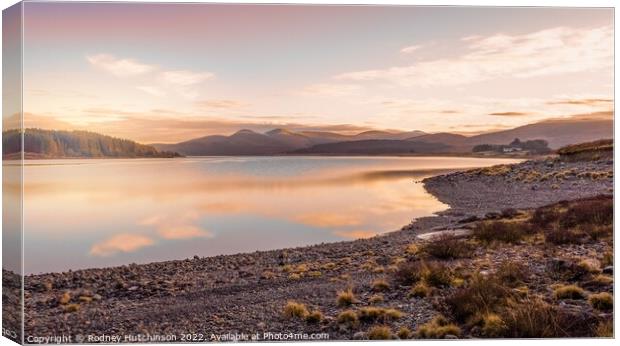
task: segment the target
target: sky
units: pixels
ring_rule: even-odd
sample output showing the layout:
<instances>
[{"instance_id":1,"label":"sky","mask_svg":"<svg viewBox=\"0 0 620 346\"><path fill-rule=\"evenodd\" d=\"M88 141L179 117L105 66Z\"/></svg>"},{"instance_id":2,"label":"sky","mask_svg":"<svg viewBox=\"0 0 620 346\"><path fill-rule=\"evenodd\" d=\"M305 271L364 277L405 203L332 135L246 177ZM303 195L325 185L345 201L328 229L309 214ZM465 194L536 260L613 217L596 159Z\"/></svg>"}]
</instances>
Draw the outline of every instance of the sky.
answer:
<instances>
[{"instance_id":1,"label":"sky","mask_svg":"<svg viewBox=\"0 0 620 346\"><path fill-rule=\"evenodd\" d=\"M546 119L613 109L613 9L355 6L103 3L25 3L24 11L24 126L54 129L84 129L147 143L170 143L213 134L231 134L242 128L263 131L281 127L296 130L322 130L354 133L372 129L437 132L478 133L518 126Z\"/></svg>"}]
</instances>

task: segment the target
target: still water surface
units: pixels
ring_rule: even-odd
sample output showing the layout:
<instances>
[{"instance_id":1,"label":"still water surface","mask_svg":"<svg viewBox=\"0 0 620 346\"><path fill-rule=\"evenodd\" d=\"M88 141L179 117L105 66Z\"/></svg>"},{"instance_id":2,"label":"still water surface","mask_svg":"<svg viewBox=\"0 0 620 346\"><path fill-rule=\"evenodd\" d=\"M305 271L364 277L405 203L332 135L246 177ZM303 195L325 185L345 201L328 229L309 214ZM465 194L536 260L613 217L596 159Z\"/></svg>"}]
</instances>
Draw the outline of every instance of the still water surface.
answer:
<instances>
[{"instance_id":1,"label":"still water surface","mask_svg":"<svg viewBox=\"0 0 620 346\"><path fill-rule=\"evenodd\" d=\"M396 230L418 217L430 215L447 207L425 191L419 179L446 171L512 162L514 160L440 157L192 157L179 159L62 160L28 161L24 169L25 273L35 273L158 261L282 248L361 238Z\"/></svg>"}]
</instances>

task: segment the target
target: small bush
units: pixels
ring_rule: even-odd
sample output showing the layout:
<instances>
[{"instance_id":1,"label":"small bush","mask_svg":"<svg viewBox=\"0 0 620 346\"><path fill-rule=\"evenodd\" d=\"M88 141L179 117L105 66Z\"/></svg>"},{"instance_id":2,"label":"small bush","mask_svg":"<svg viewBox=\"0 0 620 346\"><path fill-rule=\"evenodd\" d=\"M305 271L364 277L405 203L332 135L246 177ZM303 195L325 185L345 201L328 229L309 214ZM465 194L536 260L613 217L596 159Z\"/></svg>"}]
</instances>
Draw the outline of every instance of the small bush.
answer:
<instances>
[{"instance_id":1,"label":"small bush","mask_svg":"<svg viewBox=\"0 0 620 346\"><path fill-rule=\"evenodd\" d=\"M359 320L356 312L351 310L345 310L338 314L337 318L337 322L342 325L349 327L353 327L357 325Z\"/></svg>"},{"instance_id":2,"label":"small bush","mask_svg":"<svg viewBox=\"0 0 620 346\"><path fill-rule=\"evenodd\" d=\"M547 228L550 224L558 221L560 217L559 211L556 208L548 206L550 207L541 207L536 209L531 217L530 222L533 226L539 229L543 229Z\"/></svg>"},{"instance_id":3,"label":"small bush","mask_svg":"<svg viewBox=\"0 0 620 346\"><path fill-rule=\"evenodd\" d=\"M389 327L385 326L374 326L367 332L368 339L373 340L388 340L392 338L392 333Z\"/></svg>"},{"instance_id":4,"label":"small bush","mask_svg":"<svg viewBox=\"0 0 620 346\"><path fill-rule=\"evenodd\" d=\"M448 266L442 263L438 262L429 262L424 264L424 268L422 273L422 277L425 283L431 286L436 287L445 287L450 286L453 277L452 272Z\"/></svg>"},{"instance_id":5,"label":"small bush","mask_svg":"<svg viewBox=\"0 0 620 346\"><path fill-rule=\"evenodd\" d=\"M404 262L398 265L398 269L393 273L394 280L399 284L408 286L416 283L421 280L423 268L422 262L418 261L407 261L409 262Z\"/></svg>"},{"instance_id":6,"label":"small bush","mask_svg":"<svg viewBox=\"0 0 620 346\"><path fill-rule=\"evenodd\" d=\"M423 298L428 296L431 292L431 288L429 288L426 284L422 283L417 283L411 290L409 294L410 296L414 297Z\"/></svg>"},{"instance_id":7,"label":"small bush","mask_svg":"<svg viewBox=\"0 0 620 346\"><path fill-rule=\"evenodd\" d=\"M308 311L305 305L301 303L299 303L292 301L288 301L283 311L286 318L297 318L304 319L308 315Z\"/></svg>"},{"instance_id":8,"label":"small bush","mask_svg":"<svg viewBox=\"0 0 620 346\"><path fill-rule=\"evenodd\" d=\"M610 294L606 292L601 292L603 293L599 293L590 295L589 300L590 304L596 309L601 310L609 310L613 309L613 296Z\"/></svg>"},{"instance_id":9,"label":"small bush","mask_svg":"<svg viewBox=\"0 0 620 346\"><path fill-rule=\"evenodd\" d=\"M349 306L355 302L355 297L353 292L352 289L347 289L349 290L339 292L337 296L336 302L338 306L344 307L345 306Z\"/></svg>"},{"instance_id":10,"label":"small bush","mask_svg":"<svg viewBox=\"0 0 620 346\"><path fill-rule=\"evenodd\" d=\"M461 333L460 328L454 324L449 323L443 316L438 316L429 322L419 327L416 333L416 338L435 339L440 339L444 338L448 335L453 335L459 337Z\"/></svg>"},{"instance_id":11,"label":"small bush","mask_svg":"<svg viewBox=\"0 0 620 346\"><path fill-rule=\"evenodd\" d=\"M613 221L613 199L610 197L603 197L605 196L578 201L572 204L568 209L561 221L562 225L566 227L573 227L584 224L603 225L610 225Z\"/></svg>"},{"instance_id":12,"label":"small bush","mask_svg":"<svg viewBox=\"0 0 620 346\"><path fill-rule=\"evenodd\" d=\"M306 320L309 323L319 323L322 321L323 317L322 313L318 310L314 310L307 315Z\"/></svg>"},{"instance_id":13,"label":"small bush","mask_svg":"<svg viewBox=\"0 0 620 346\"><path fill-rule=\"evenodd\" d=\"M493 313L489 313L483 317L482 332L484 336L488 337L495 338L503 336L506 331L507 327L505 323L499 315Z\"/></svg>"},{"instance_id":14,"label":"small bush","mask_svg":"<svg viewBox=\"0 0 620 346\"><path fill-rule=\"evenodd\" d=\"M545 242L556 245L569 244L578 244L583 243L585 235L582 231L575 229L566 229L561 227L556 223L549 228L544 231Z\"/></svg>"},{"instance_id":15,"label":"small bush","mask_svg":"<svg viewBox=\"0 0 620 346\"><path fill-rule=\"evenodd\" d=\"M472 257L471 256L473 252L473 248L470 244L463 240L451 235L446 234L435 238L432 241L422 244L420 251L438 259L451 259Z\"/></svg>"},{"instance_id":16,"label":"small bush","mask_svg":"<svg viewBox=\"0 0 620 346\"><path fill-rule=\"evenodd\" d=\"M389 285L385 280L381 279L376 279L378 280L373 281L372 286L372 290L376 292L381 292L389 290L390 286Z\"/></svg>"},{"instance_id":17,"label":"small bush","mask_svg":"<svg viewBox=\"0 0 620 346\"><path fill-rule=\"evenodd\" d=\"M477 223L473 230L473 237L484 243L490 243L494 241L513 243L520 241L529 231L529 227L524 223L500 221L486 221Z\"/></svg>"},{"instance_id":18,"label":"small bush","mask_svg":"<svg viewBox=\"0 0 620 346\"><path fill-rule=\"evenodd\" d=\"M557 299L585 299L586 295L585 291L581 288L575 285L566 285L558 287L554 291L554 297Z\"/></svg>"}]
</instances>

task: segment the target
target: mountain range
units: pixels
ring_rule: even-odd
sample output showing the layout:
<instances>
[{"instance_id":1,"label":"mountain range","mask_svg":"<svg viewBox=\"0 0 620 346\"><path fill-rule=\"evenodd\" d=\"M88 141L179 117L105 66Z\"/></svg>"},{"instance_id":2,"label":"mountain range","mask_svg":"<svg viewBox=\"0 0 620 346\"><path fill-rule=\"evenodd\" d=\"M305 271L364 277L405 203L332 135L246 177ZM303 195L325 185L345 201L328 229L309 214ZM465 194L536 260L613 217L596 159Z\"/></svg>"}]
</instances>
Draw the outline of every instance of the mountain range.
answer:
<instances>
[{"instance_id":1,"label":"mountain range","mask_svg":"<svg viewBox=\"0 0 620 346\"><path fill-rule=\"evenodd\" d=\"M548 142L550 148L555 149L566 145L606 138L613 138L613 121L610 112L605 112L543 121L510 129L471 136L451 133L440 133L428 134L421 131L400 132L384 131L368 131L352 135L347 135L331 132L309 131L295 131L279 128L264 133L260 133L245 129L228 136L216 135L202 137L174 144L151 144L160 151L176 152L189 156L306 154L363 155L465 153L469 153L474 146L482 144L506 144L517 138L524 140L542 139Z\"/></svg>"}]
</instances>

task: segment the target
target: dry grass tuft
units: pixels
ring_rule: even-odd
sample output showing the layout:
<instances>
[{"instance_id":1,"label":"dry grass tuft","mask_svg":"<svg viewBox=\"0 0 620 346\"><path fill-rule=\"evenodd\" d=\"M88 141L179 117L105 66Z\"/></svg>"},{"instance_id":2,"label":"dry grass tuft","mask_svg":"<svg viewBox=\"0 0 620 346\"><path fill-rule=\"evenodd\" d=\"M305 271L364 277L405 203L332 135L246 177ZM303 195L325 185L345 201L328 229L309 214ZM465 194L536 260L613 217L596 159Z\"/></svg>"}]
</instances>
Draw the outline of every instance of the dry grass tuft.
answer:
<instances>
[{"instance_id":1,"label":"dry grass tuft","mask_svg":"<svg viewBox=\"0 0 620 346\"><path fill-rule=\"evenodd\" d=\"M599 293L590 295L589 300L590 304L596 309L601 310L609 310L613 309L613 296L610 294L606 292L601 292L603 293Z\"/></svg>"},{"instance_id":2,"label":"dry grass tuft","mask_svg":"<svg viewBox=\"0 0 620 346\"><path fill-rule=\"evenodd\" d=\"M466 258L471 257L474 249L468 242L452 235L445 234L435 238L431 241L421 244L420 252L429 255L438 259L449 259Z\"/></svg>"},{"instance_id":3,"label":"dry grass tuft","mask_svg":"<svg viewBox=\"0 0 620 346\"><path fill-rule=\"evenodd\" d=\"M566 285L558 287L554 291L554 297L557 299L585 299L586 293L581 287L574 285Z\"/></svg>"},{"instance_id":4,"label":"dry grass tuft","mask_svg":"<svg viewBox=\"0 0 620 346\"><path fill-rule=\"evenodd\" d=\"M388 283L383 279L377 279L373 281L372 286L372 290L376 292L383 292L389 290L390 287Z\"/></svg>"},{"instance_id":5,"label":"dry grass tuft","mask_svg":"<svg viewBox=\"0 0 620 346\"><path fill-rule=\"evenodd\" d=\"M323 315L319 310L315 310L311 312L306 316L306 321L309 323L320 323L323 319Z\"/></svg>"},{"instance_id":6,"label":"dry grass tuft","mask_svg":"<svg viewBox=\"0 0 620 346\"><path fill-rule=\"evenodd\" d=\"M283 312L285 317L290 318L298 318L303 319L307 317L308 315L308 311L305 305L301 303L299 303L292 301L288 301L284 308Z\"/></svg>"},{"instance_id":7,"label":"dry grass tuft","mask_svg":"<svg viewBox=\"0 0 620 346\"><path fill-rule=\"evenodd\" d=\"M391 329L387 326L373 326L367 333L368 339L371 340L387 340L392 339L392 334Z\"/></svg>"},{"instance_id":8,"label":"dry grass tuft","mask_svg":"<svg viewBox=\"0 0 620 346\"><path fill-rule=\"evenodd\" d=\"M337 305L341 307L348 306L352 305L355 301L355 296L351 288L350 288L345 291L342 291L338 292L338 293L336 301Z\"/></svg>"},{"instance_id":9,"label":"dry grass tuft","mask_svg":"<svg viewBox=\"0 0 620 346\"><path fill-rule=\"evenodd\" d=\"M429 322L419 327L416 333L416 338L433 339L442 339L449 335L459 337L461 333L460 328L456 325L448 322L446 318L442 316L438 316Z\"/></svg>"}]
</instances>

